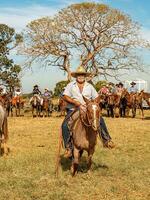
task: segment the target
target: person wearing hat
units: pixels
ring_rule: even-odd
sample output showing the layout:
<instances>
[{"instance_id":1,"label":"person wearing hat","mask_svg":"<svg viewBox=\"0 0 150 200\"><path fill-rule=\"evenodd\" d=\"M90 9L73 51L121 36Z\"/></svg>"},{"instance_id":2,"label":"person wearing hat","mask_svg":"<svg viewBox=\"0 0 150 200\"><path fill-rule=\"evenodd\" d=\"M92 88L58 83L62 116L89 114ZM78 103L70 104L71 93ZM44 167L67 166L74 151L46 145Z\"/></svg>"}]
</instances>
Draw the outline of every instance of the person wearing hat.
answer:
<instances>
[{"instance_id":1,"label":"person wearing hat","mask_svg":"<svg viewBox=\"0 0 150 200\"><path fill-rule=\"evenodd\" d=\"M119 96L121 96L122 93L124 89L123 85L124 86L122 82L119 82L117 85L116 83L117 89L116 91Z\"/></svg>"},{"instance_id":2,"label":"person wearing hat","mask_svg":"<svg viewBox=\"0 0 150 200\"><path fill-rule=\"evenodd\" d=\"M41 91L39 90L39 86L38 85L34 85L33 88L32 94L35 95L41 95Z\"/></svg>"},{"instance_id":3,"label":"person wearing hat","mask_svg":"<svg viewBox=\"0 0 150 200\"><path fill-rule=\"evenodd\" d=\"M133 80L130 84L131 85L129 89L129 92L132 93L137 93L138 91L137 86L136 88L136 84Z\"/></svg>"},{"instance_id":4,"label":"person wearing hat","mask_svg":"<svg viewBox=\"0 0 150 200\"><path fill-rule=\"evenodd\" d=\"M52 95L51 94L48 88L45 88L45 90L43 96L49 99L50 99Z\"/></svg>"},{"instance_id":5,"label":"person wearing hat","mask_svg":"<svg viewBox=\"0 0 150 200\"><path fill-rule=\"evenodd\" d=\"M102 94L107 95L109 94L109 85L104 83L103 82L102 86L98 92L98 94Z\"/></svg>"},{"instance_id":6,"label":"person wearing hat","mask_svg":"<svg viewBox=\"0 0 150 200\"><path fill-rule=\"evenodd\" d=\"M109 90L110 94L112 94L116 93L116 88L114 83L110 82L109 82L108 86L109 84Z\"/></svg>"},{"instance_id":7,"label":"person wearing hat","mask_svg":"<svg viewBox=\"0 0 150 200\"><path fill-rule=\"evenodd\" d=\"M22 93L20 88L16 88L16 90L14 92L14 97L21 96Z\"/></svg>"},{"instance_id":8,"label":"person wearing hat","mask_svg":"<svg viewBox=\"0 0 150 200\"><path fill-rule=\"evenodd\" d=\"M86 81L86 76L87 78L90 74L88 71L87 73L83 66L79 66L76 71L71 73L71 76L75 78L77 80L73 81L67 85L63 93L63 97L65 101L69 102L69 109L67 109L67 115L65 119L62 124L62 132L64 141L64 145L66 149L65 153L65 157L71 157L72 153L71 147L71 143L69 141L70 135L70 131L68 127L68 120L70 113L74 111L75 107L79 107L82 109L84 108L85 104L83 97L84 96L89 99L94 99L99 96L98 95L97 91L95 89L91 84ZM100 136L102 139L104 147L112 148L115 146L113 142L112 141L103 118L101 116L100 121L101 127Z\"/></svg>"},{"instance_id":9,"label":"person wearing hat","mask_svg":"<svg viewBox=\"0 0 150 200\"><path fill-rule=\"evenodd\" d=\"M41 97L41 93L42 94L40 90L39 91L39 86L38 85L34 85L33 88L32 95L37 97L41 104L42 106L43 101ZM33 97L31 97L29 102L31 103L33 99Z\"/></svg>"},{"instance_id":10,"label":"person wearing hat","mask_svg":"<svg viewBox=\"0 0 150 200\"><path fill-rule=\"evenodd\" d=\"M2 87L0 87L0 95L5 95L6 93L6 89Z\"/></svg>"}]
</instances>

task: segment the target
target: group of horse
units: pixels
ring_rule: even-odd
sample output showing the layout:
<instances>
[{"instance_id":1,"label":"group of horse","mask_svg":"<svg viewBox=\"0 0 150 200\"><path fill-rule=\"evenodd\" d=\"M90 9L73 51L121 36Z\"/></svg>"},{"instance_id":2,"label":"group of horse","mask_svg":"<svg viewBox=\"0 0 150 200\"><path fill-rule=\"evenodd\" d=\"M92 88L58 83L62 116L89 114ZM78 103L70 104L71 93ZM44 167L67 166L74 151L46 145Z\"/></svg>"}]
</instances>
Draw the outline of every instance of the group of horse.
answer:
<instances>
[{"instance_id":1,"label":"group of horse","mask_svg":"<svg viewBox=\"0 0 150 200\"><path fill-rule=\"evenodd\" d=\"M53 106L52 99L50 98L44 97L40 97L36 95L35 95L30 99L30 103L32 108L32 116L35 117L39 117L43 116L48 117L50 116L53 110Z\"/></svg>"},{"instance_id":2,"label":"group of horse","mask_svg":"<svg viewBox=\"0 0 150 200\"><path fill-rule=\"evenodd\" d=\"M125 89L124 89L121 94L114 93L106 95L102 94L100 94L101 99L100 104L101 109L103 109L103 108L107 110L107 116L110 117L128 117L129 115L129 111L131 110L133 119L136 115L136 110L139 109L140 109L141 113L141 117L143 120L144 116L143 101L145 101L149 107L150 105L150 93L145 93L147 92L142 91L138 93L130 93Z\"/></svg>"}]
</instances>

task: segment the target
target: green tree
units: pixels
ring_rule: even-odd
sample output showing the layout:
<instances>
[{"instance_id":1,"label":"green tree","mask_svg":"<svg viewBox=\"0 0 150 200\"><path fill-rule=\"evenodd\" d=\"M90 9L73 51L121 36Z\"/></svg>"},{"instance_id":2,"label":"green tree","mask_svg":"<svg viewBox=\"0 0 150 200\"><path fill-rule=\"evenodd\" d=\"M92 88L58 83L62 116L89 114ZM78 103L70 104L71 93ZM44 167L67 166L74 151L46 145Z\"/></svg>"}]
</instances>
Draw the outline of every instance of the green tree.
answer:
<instances>
[{"instance_id":1,"label":"green tree","mask_svg":"<svg viewBox=\"0 0 150 200\"><path fill-rule=\"evenodd\" d=\"M22 40L22 36L18 34L16 34L14 29L9 27L8 26L4 24L0 24L0 84L4 85L11 90L13 90L14 87L19 86L20 86L20 80L19 75L21 71L21 67L18 65L13 63L15 62L9 57L12 50L14 50Z\"/></svg>"},{"instance_id":2,"label":"green tree","mask_svg":"<svg viewBox=\"0 0 150 200\"><path fill-rule=\"evenodd\" d=\"M56 84L56 85L54 89L54 96L59 96L63 90L69 82L70 81L61 81L57 83Z\"/></svg>"},{"instance_id":3,"label":"green tree","mask_svg":"<svg viewBox=\"0 0 150 200\"><path fill-rule=\"evenodd\" d=\"M97 92L102 88L103 84L107 84L107 81L103 80L104 81L98 81L94 86Z\"/></svg>"}]
</instances>

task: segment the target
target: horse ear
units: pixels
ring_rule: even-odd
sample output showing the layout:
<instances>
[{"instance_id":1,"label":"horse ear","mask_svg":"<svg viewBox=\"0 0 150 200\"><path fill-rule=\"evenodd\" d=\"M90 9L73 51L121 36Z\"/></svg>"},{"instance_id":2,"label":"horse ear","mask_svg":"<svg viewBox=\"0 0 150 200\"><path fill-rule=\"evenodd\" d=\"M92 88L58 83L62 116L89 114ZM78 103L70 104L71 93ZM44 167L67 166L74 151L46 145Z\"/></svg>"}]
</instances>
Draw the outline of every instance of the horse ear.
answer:
<instances>
[{"instance_id":1,"label":"horse ear","mask_svg":"<svg viewBox=\"0 0 150 200\"><path fill-rule=\"evenodd\" d=\"M83 96L83 98L86 104L87 104L91 101L90 100Z\"/></svg>"},{"instance_id":2,"label":"horse ear","mask_svg":"<svg viewBox=\"0 0 150 200\"><path fill-rule=\"evenodd\" d=\"M95 102L99 104L101 100L101 96L100 95L94 99Z\"/></svg>"}]
</instances>

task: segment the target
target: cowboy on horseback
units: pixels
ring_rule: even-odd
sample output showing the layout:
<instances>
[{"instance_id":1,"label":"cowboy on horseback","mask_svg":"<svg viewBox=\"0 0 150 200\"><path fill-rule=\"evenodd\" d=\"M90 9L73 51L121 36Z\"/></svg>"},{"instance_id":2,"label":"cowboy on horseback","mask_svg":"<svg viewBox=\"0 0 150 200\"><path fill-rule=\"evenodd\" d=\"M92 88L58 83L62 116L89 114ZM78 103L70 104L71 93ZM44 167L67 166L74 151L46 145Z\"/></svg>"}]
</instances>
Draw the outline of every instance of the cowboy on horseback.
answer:
<instances>
[{"instance_id":1,"label":"cowboy on horseback","mask_svg":"<svg viewBox=\"0 0 150 200\"><path fill-rule=\"evenodd\" d=\"M39 86L38 85L34 85L33 88L32 95L36 97L37 98L40 103L41 101L41 94L42 94L40 90L39 91ZM31 97L30 102L30 104L33 100L33 97Z\"/></svg>"},{"instance_id":2,"label":"cowboy on horseback","mask_svg":"<svg viewBox=\"0 0 150 200\"><path fill-rule=\"evenodd\" d=\"M91 74L87 72L86 72L84 68L85 67L79 66L76 71L71 73L72 77L76 78L76 81L74 81L68 84L63 94L63 98L68 102L67 109L67 115L65 119L62 124L62 131L64 142L65 147L66 149L65 153L65 157L71 157L72 153L72 144L70 141L70 131L71 131L68 126L70 116L74 111L78 109L83 110L85 109L85 102L83 96L90 100L94 99L98 97L98 94L93 86L86 81L86 77L87 77ZM115 145L114 144L112 141L110 136L103 118L101 116L100 118L100 125L101 129L99 132L101 140L102 138L103 146L109 148L114 148Z\"/></svg>"},{"instance_id":3,"label":"cowboy on horseback","mask_svg":"<svg viewBox=\"0 0 150 200\"><path fill-rule=\"evenodd\" d=\"M116 84L117 88L116 91L117 89L116 93L117 91L117 95L121 96L121 95L124 90L124 86L122 82L118 82L120 83Z\"/></svg>"},{"instance_id":4,"label":"cowboy on horseback","mask_svg":"<svg viewBox=\"0 0 150 200\"><path fill-rule=\"evenodd\" d=\"M22 93L20 88L16 88L16 90L14 92L14 97L21 96Z\"/></svg>"},{"instance_id":5,"label":"cowboy on horseback","mask_svg":"<svg viewBox=\"0 0 150 200\"><path fill-rule=\"evenodd\" d=\"M52 97L52 93L50 92L48 88L45 88L45 90L43 96L45 98L50 99Z\"/></svg>"},{"instance_id":6,"label":"cowboy on horseback","mask_svg":"<svg viewBox=\"0 0 150 200\"><path fill-rule=\"evenodd\" d=\"M138 90L136 86L136 84L133 80L130 84L131 86L129 89L129 93L134 93L134 94L138 92Z\"/></svg>"},{"instance_id":7,"label":"cowboy on horseback","mask_svg":"<svg viewBox=\"0 0 150 200\"><path fill-rule=\"evenodd\" d=\"M109 89L107 84L103 83L101 88L98 93L101 94L108 95L109 93Z\"/></svg>"}]
</instances>

